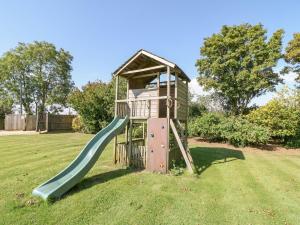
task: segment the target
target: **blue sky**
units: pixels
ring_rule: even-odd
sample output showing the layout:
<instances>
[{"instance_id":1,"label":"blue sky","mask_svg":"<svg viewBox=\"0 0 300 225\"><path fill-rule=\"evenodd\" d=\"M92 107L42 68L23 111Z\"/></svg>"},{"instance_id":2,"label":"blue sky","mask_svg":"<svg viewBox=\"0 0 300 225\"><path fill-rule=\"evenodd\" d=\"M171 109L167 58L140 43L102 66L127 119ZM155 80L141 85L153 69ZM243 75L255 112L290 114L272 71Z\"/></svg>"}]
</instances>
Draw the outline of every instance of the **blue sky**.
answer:
<instances>
[{"instance_id":1,"label":"blue sky","mask_svg":"<svg viewBox=\"0 0 300 225\"><path fill-rule=\"evenodd\" d=\"M280 28L285 29L284 45L291 39L294 32L300 32L300 15L299 11L300 1L260 1L256 0L248 1L218 1L214 0L206 1L153 0L149 1L142 0L80 1L53 0L49 1L23 1L11 0L1 2L0 15L1 26L0 45L0 54L16 46L18 42L47 41L67 50L74 56L72 76L77 86L81 86L89 81L100 79L106 81L110 80L112 72L129 57L138 50L143 48L177 63L192 79L198 75L194 64L199 55L199 50L203 42L203 38L207 37L220 30L221 26L225 24L229 25L245 23L262 23L270 34ZM259 104L265 103L272 95L269 94L255 101ZM289 86L294 85L291 77L287 79Z\"/></svg>"}]
</instances>

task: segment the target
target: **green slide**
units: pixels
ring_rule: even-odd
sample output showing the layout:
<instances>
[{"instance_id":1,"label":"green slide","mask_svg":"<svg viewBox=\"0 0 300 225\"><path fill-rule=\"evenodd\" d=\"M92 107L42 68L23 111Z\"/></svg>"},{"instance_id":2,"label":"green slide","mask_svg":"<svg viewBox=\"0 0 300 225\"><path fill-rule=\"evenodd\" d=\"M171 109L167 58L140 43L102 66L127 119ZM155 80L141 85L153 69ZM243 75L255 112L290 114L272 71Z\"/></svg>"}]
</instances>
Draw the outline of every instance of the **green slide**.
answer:
<instances>
[{"instance_id":1,"label":"green slide","mask_svg":"<svg viewBox=\"0 0 300 225\"><path fill-rule=\"evenodd\" d=\"M46 182L42 184L33 190L33 195L40 196L45 200L53 198L58 198L62 195L69 190L81 180L93 166L96 162L106 146L112 139L115 135L119 134L126 125L128 121L128 117L124 118L115 117L113 121L106 127L96 134L87 144L71 164L58 174Z\"/></svg>"}]
</instances>

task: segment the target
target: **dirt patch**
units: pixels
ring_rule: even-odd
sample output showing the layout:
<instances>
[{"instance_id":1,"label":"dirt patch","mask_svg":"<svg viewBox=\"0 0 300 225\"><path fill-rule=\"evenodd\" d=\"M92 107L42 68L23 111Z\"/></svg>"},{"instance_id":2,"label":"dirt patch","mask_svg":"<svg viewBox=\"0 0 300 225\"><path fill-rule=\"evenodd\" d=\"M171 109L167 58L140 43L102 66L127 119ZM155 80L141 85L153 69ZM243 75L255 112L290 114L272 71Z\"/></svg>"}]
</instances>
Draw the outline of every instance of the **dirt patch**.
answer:
<instances>
[{"instance_id":1,"label":"dirt patch","mask_svg":"<svg viewBox=\"0 0 300 225\"><path fill-rule=\"evenodd\" d=\"M263 146L255 147L236 147L232 145L226 143L222 143L208 142L207 141L200 138L189 138L188 141L189 141L189 145L198 145L202 147L229 148L227 149L237 150L245 152L259 153L264 152L272 152L280 154L295 154L300 155L300 149L288 149L281 146L269 144Z\"/></svg>"},{"instance_id":2,"label":"dirt patch","mask_svg":"<svg viewBox=\"0 0 300 225\"><path fill-rule=\"evenodd\" d=\"M0 132L0 136L4 136L17 135L32 135L39 134L38 132L32 131L7 131L1 130Z\"/></svg>"}]
</instances>

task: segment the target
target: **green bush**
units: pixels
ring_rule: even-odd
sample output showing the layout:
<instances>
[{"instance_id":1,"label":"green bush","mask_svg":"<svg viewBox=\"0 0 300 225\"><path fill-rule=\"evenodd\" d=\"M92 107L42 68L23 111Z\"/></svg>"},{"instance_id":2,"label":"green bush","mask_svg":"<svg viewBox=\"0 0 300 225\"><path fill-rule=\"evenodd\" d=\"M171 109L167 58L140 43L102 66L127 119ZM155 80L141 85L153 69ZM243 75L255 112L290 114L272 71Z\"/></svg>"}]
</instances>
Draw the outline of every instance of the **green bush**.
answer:
<instances>
[{"instance_id":1,"label":"green bush","mask_svg":"<svg viewBox=\"0 0 300 225\"><path fill-rule=\"evenodd\" d=\"M243 146L257 144L265 144L270 138L270 133L268 129L262 126L252 123L245 118L237 117L226 117L221 114L211 113L207 113L200 117L199 117L191 121L189 125L189 131L191 136L196 136L204 138L209 140L220 141L226 141L234 145L239 146Z\"/></svg>"},{"instance_id":2,"label":"green bush","mask_svg":"<svg viewBox=\"0 0 300 225\"><path fill-rule=\"evenodd\" d=\"M132 131L132 136L135 138L142 138L143 136L143 126L140 124L136 125L134 125Z\"/></svg>"},{"instance_id":3,"label":"green bush","mask_svg":"<svg viewBox=\"0 0 300 225\"><path fill-rule=\"evenodd\" d=\"M200 137L211 140L220 140L221 138L217 125L222 121L224 117L222 114L214 113L206 113L199 117L198 117L190 121L188 126L189 130L189 135L191 136L195 136Z\"/></svg>"},{"instance_id":4,"label":"green bush","mask_svg":"<svg viewBox=\"0 0 300 225\"><path fill-rule=\"evenodd\" d=\"M286 142L285 146L289 148L300 148L300 136L298 137L292 138Z\"/></svg>"},{"instance_id":5,"label":"green bush","mask_svg":"<svg viewBox=\"0 0 300 225\"><path fill-rule=\"evenodd\" d=\"M69 99L69 104L78 112L81 117L85 127L84 131L90 133L96 133L103 128L113 119L114 113L114 90L113 83L104 83L100 81L91 82L86 85L82 87L82 90L76 89L70 94Z\"/></svg>"},{"instance_id":6,"label":"green bush","mask_svg":"<svg viewBox=\"0 0 300 225\"><path fill-rule=\"evenodd\" d=\"M268 129L268 128L254 124L243 118L239 117L229 117L223 119L218 126L218 130L221 137L230 143L236 146L243 146L257 144L266 144L270 138L270 133Z\"/></svg>"},{"instance_id":7,"label":"green bush","mask_svg":"<svg viewBox=\"0 0 300 225\"><path fill-rule=\"evenodd\" d=\"M81 117L80 116L76 116L72 121L72 129L76 132L84 132L84 124Z\"/></svg>"},{"instance_id":8,"label":"green bush","mask_svg":"<svg viewBox=\"0 0 300 225\"><path fill-rule=\"evenodd\" d=\"M288 105L283 101L279 99L273 99L265 105L251 112L247 117L250 121L256 124L269 128L272 138L278 139L285 142L292 138L296 136L299 128L300 122L300 113L298 109L292 106Z\"/></svg>"}]
</instances>

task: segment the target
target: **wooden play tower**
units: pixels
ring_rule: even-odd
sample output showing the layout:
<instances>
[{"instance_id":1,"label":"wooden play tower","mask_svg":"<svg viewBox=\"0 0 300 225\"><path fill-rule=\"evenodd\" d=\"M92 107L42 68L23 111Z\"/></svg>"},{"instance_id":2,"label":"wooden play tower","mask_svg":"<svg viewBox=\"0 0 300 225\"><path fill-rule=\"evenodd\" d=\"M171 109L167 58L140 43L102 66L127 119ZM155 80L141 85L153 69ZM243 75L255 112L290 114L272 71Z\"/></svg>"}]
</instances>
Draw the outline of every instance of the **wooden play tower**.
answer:
<instances>
[{"instance_id":1,"label":"wooden play tower","mask_svg":"<svg viewBox=\"0 0 300 225\"><path fill-rule=\"evenodd\" d=\"M113 73L116 82L115 116L124 117L129 116L129 122L125 130L125 140L119 141L115 136L114 153L114 162L129 166L133 166L146 169L153 172L167 173L173 161L183 159L185 162L189 171L193 171L193 163L188 149L187 136L188 100L188 84L190 80L188 76L175 64L163 58L144 50L140 50L130 58ZM142 134L137 138L132 132L137 129L140 129ZM123 99L121 99L121 92L123 92Z\"/></svg>"}]
</instances>

